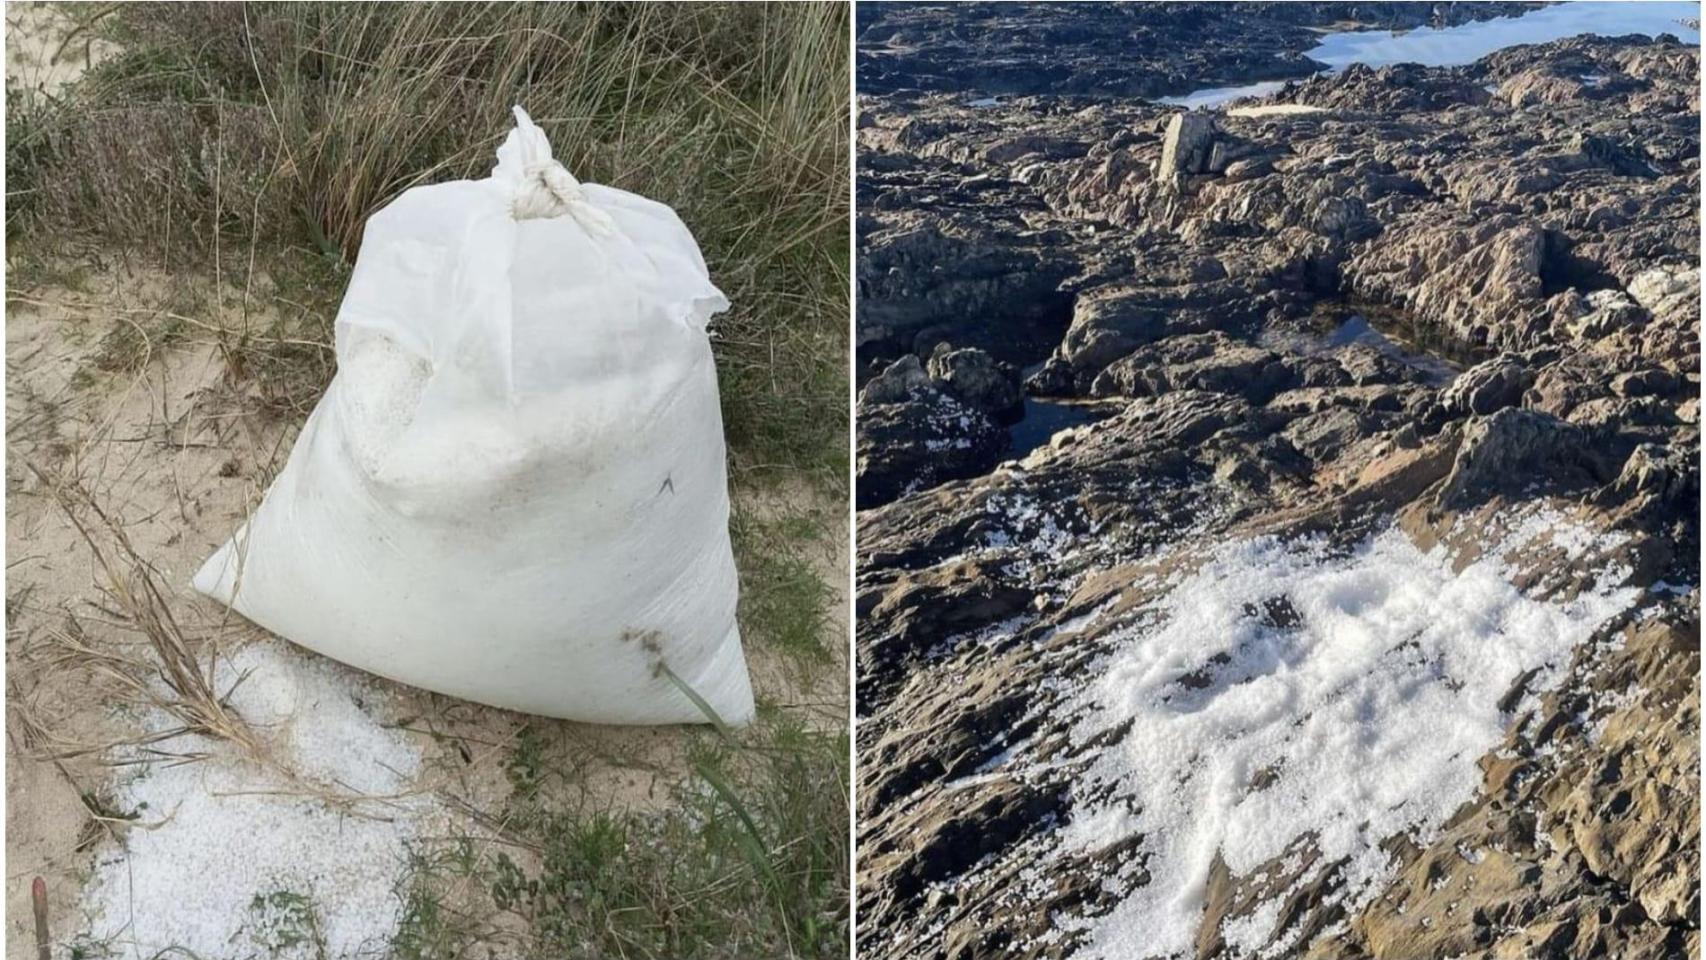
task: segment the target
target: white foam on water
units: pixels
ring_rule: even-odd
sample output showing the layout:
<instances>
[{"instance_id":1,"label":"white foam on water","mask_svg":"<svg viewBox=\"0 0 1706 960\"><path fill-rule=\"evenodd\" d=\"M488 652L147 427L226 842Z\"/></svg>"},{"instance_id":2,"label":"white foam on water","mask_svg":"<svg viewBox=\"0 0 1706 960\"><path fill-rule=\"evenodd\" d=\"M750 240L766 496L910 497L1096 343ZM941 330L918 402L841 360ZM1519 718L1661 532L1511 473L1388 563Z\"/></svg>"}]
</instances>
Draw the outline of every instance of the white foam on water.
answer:
<instances>
[{"instance_id":1,"label":"white foam on water","mask_svg":"<svg viewBox=\"0 0 1706 960\"><path fill-rule=\"evenodd\" d=\"M373 713L384 695L348 668L270 641L247 646L221 665L221 692L240 678L230 703L271 744L275 760L292 771L296 779L245 759L229 744L191 736L178 736L157 746L178 753L206 751L209 758L175 765L162 759L130 767L113 800L120 810L137 813L139 825L124 830L121 847L102 853L82 896L86 938L120 956L152 956L171 947L203 957L252 956L314 957L317 937L332 957L385 956L400 915L399 882L405 871L408 847L432 805L420 797L365 802L351 813L302 794L305 783L339 796L389 797L406 792L421 763L418 749ZM162 715L148 722L157 731L174 725Z\"/></svg>"},{"instance_id":2,"label":"white foam on water","mask_svg":"<svg viewBox=\"0 0 1706 960\"><path fill-rule=\"evenodd\" d=\"M1498 704L1523 674L1536 669L1529 696L1559 682L1575 648L1638 598L1640 590L1618 586L1627 571L1607 569L1596 585L1564 604L1531 599L1512 585L1502 554L1543 535L1571 558L1596 557L1607 541L1549 514L1550 530L1522 521L1506 541L1457 573L1442 548L1424 553L1394 527L1343 554L1317 541L1285 543L1269 538L1230 543L1163 597L1140 625L1130 627L1077 704L1088 713L1072 734L1080 742L1127 720L1133 725L1124 742L1103 751L1075 788L1075 807L1054 856L1100 849L1141 834L1141 855L1126 870L1147 869L1150 879L1104 916L1074 922L1089 938L1089 956L1135 958L1189 956L1202 913L1205 884L1217 855L1240 877L1312 840L1321 853L1316 868L1345 858L1343 896L1352 910L1376 894L1392 868L1379 842L1405 832L1424 843L1480 786L1478 758L1498 745L1512 719ZM1276 931L1277 911L1259 911L1224 929L1229 945L1246 956L1285 946L1289 932ZM1258 773L1273 781L1258 789Z\"/></svg>"}]
</instances>

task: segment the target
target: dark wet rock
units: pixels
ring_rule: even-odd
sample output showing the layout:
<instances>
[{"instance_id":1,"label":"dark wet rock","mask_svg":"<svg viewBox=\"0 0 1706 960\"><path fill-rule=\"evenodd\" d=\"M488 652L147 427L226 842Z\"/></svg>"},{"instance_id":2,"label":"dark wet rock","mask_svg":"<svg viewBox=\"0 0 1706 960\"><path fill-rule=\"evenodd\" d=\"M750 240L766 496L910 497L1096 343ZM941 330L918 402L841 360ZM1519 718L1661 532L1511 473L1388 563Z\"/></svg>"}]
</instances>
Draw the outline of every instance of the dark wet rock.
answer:
<instances>
[{"instance_id":1,"label":"dark wet rock","mask_svg":"<svg viewBox=\"0 0 1706 960\"><path fill-rule=\"evenodd\" d=\"M1591 433L1579 425L1530 410L1503 408L1489 416L1472 419L1466 426L1453 469L1438 497L1443 506L1460 507L1489 499L1495 493L1517 496L1561 489L1579 489L1606 480L1608 454L1595 447Z\"/></svg>"},{"instance_id":2,"label":"dark wet rock","mask_svg":"<svg viewBox=\"0 0 1706 960\"><path fill-rule=\"evenodd\" d=\"M874 229L861 246L858 269L859 295L858 337L861 348L886 347L891 357L907 351L928 355L943 339L960 346L981 346L1001 356L1003 347L1027 337L1057 338L1070 309L1071 296L1057 289L1078 266L1052 251L1047 240L1004 231L959 230L933 224L902 222L894 227Z\"/></svg>"},{"instance_id":3,"label":"dark wet rock","mask_svg":"<svg viewBox=\"0 0 1706 960\"><path fill-rule=\"evenodd\" d=\"M891 404L908 402L916 394L925 393L932 389L931 379L916 355L908 354L884 368L882 373L866 383L859 393L859 401L863 404Z\"/></svg>"},{"instance_id":4,"label":"dark wet rock","mask_svg":"<svg viewBox=\"0 0 1706 960\"><path fill-rule=\"evenodd\" d=\"M1415 217L1395 225L1382 238L1351 259L1345 268L1353 291L1360 297L1396 306L1418 320L1471 344L1518 349L1532 345L1550 324L1541 271L1546 252L1546 234L1539 226L1518 217L1506 215L1483 219L1443 223L1432 217Z\"/></svg>"},{"instance_id":5,"label":"dark wet rock","mask_svg":"<svg viewBox=\"0 0 1706 960\"><path fill-rule=\"evenodd\" d=\"M1441 404L1450 414L1484 416L1505 408L1518 405L1524 394L1534 382L1535 376L1518 356L1502 355L1465 371L1442 393Z\"/></svg>"},{"instance_id":6,"label":"dark wet rock","mask_svg":"<svg viewBox=\"0 0 1706 960\"><path fill-rule=\"evenodd\" d=\"M1337 352L1331 357L1344 373L1348 384L1359 386L1378 384L1422 383L1428 378L1426 373L1370 346L1359 344L1352 344Z\"/></svg>"},{"instance_id":7,"label":"dark wet rock","mask_svg":"<svg viewBox=\"0 0 1706 960\"><path fill-rule=\"evenodd\" d=\"M1102 912L1149 880L1141 837L1086 855L1054 847L1055 826L1070 822L1087 765L1141 730L1070 738L1084 680L1168 581L1227 539L1265 533L1348 544L1393 517L1417 545L1469 561L1511 508L1537 505L1623 538L1605 559L1568 563L1545 551L1511 560L1513 583L1568 595L1612 564L1645 592L1611 642L1584 646L1555 690L1535 698L1521 681L1497 705L1511 714L1508 740L1479 760L1483 786L1434 836L1381 838L1393 872L1371 899L1349 906L1336 894L1343 864L1319 863L1307 842L1248 876L1217 865L1194 943L1199 956L1231 957L1226 931L1264 912L1300 938L1276 955L1339 960L1426 957L1670 960L1698 950L1698 595L1699 570L1699 50L1668 39L1582 37L1511 48L1457 69L1406 65L1315 75L1275 54L1332 5L971 6L862 6L859 128L860 368L877 377L900 355L980 349L997 369L1027 369L1026 392L1105 406L1101 415L1008 462L988 450L951 478L924 464L916 426L894 426L907 454L873 508L861 482L858 536L860 951L873 957L1070 957L1081 944L1069 921ZM1192 114L1132 97L1280 77L1297 81L1253 105L1295 109ZM880 448L870 428L904 415L869 403L860 408L860 471ZM938 369L921 396L958 401ZM1212 683L1212 668L1181 672L1181 685ZM1342 319L1355 313L1369 328L1350 338Z\"/></svg>"},{"instance_id":8,"label":"dark wet rock","mask_svg":"<svg viewBox=\"0 0 1706 960\"><path fill-rule=\"evenodd\" d=\"M1237 341L1217 332L1172 337L1122 357L1097 375L1088 393L1097 397L1162 395L1177 389L1233 394L1262 404L1295 381L1294 371L1276 352Z\"/></svg>"},{"instance_id":9,"label":"dark wet rock","mask_svg":"<svg viewBox=\"0 0 1706 960\"><path fill-rule=\"evenodd\" d=\"M1058 357L1050 357L1038 370L1025 380L1024 385L1025 390L1037 396L1055 396L1070 395L1074 390L1074 379L1070 362Z\"/></svg>"},{"instance_id":10,"label":"dark wet rock","mask_svg":"<svg viewBox=\"0 0 1706 960\"><path fill-rule=\"evenodd\" d=\"M1001 368L986 352L975 349L955 349L943 343L931 356L928 366L929 375L939 386L965 403L981 410L999 423L1009 424L1019 419L1023 412L1023 396L1013 370Z\"/></svg>"},{"instance_id":11,"label":"dark wet rock","mask_svg":"<svg viewBox=\"0 0 1706 960\"><path fill-rule=\"evenodd\" d=\"M954 479L980 474L998 462L1008 443L1008 435L982 412L930 386L913 391L902 402L861 402L857 409L857 503L860 508L880 505L907 493Z\"/></svg>"},{"instance_id":12,"label":"dark wet rock","mask_svg":"<svg viewBox=\"0 0 1706 960\"><path fill-rule=\"evenodd\" d=\"M1174 115L1168 124L1162 143L1159 172L1164 182L1176 187L1189 175L1211 172L1211 162L1217 129L1212 114L1198 111L1190 111ZM1220 163L1216 172L1223 171L1226 164Z\"/></svg>"},{"instance_id":13,"label":"dark wet rock","mask_svg":"<svg viewBox=\"0 0 1706 960\"><path fill-rule=\"evenodd\" d=\"M1075 390L1096 395L1110 395L1124 392L1114 385L1121 376L1116 373L1105 389L1093 386L1108 367L1150 344L1178 342L1217 328L1250 327L1267 315L1277 302L1260 282L1220 279L1174 286L1108 287L1080 295L1074 310L1072 323L1055 355L1070 369ZM1142 361L1133 360L1124 365L1128 368Z\"/></svg>"}]
</instances>

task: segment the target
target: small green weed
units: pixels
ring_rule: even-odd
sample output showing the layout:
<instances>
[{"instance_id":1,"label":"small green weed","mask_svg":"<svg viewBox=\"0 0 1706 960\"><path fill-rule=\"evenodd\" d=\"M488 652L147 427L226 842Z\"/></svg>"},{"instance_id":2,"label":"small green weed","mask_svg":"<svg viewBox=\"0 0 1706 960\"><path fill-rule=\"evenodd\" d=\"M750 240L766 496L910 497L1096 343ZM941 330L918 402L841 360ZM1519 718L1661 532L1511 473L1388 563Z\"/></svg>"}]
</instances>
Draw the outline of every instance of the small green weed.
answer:
<instances>
[{"instance_id":1,"label":"small green weed","mask_svg":"<svg viewBox=\"0 0 1706 960\"><path fill-rule=\"evenodd\" d=\"M480 928L472 917L447 901L445 888L471 889L478 874L479 858L475 844L466 837L451 843L431 857L415 854L400 894L403 904L396 934L391 945L391 955L394 960L449 960L466 955L466 948L481 938Z\"/></svg>"},{"instance_id":2,"label":"small green weed","mask_svg":"<svg viewBox=\"0 0 1706 960\"><path fill-rule=\"evenodd\" d=\"M256 894L249 905L250 918L246 926L252 943L265 956L271 958L311 958L325 960L327 953L317 912L310 897L290 890L275 890Z\"/></svg>"},{"instance_id":3,"label":"small green weed","mask_svg":"<svg viewBox=\"0 0 1706 960\"><path fill-rule=\"evenodd\" d=\"M751 508L736 509L731 518L731 531L742 576L742 585L739 615L745 637L795 656L821 662L829 653L823 642L832 592L811 559L811 552L823 550L823 520L813 512L794 511L768 518Z\"/></svg>"},{"instance_id":4,"label":"small green weed","mask_svg":"<svg viewBox=\"0 0 1706 960\"><path fill-rule=\"evenodd\" d=\"M524 800L531 800L538 791L546 771L544 756L545 745L538 727L530 723L522 728L518 733L505 770L515 796Z\"/></svg>"},{"instance_id":5,"label":"small green weed","mask_svg":"<svg viewBox=\"0 0 1706 960\"><path fill-rule=\"evenodd\" d=\"M477 888L492 910L521 922L520 955L541 958L605 958L835 957L845 954L847 939L847 741L844 735L814 732L781 716L769 716L732 740L707 732L696 736L689 760L691 775L677 786L675 805L658 812L622 810L591 800L566 804L561 797L518 788L502 816L501 843L458 840L435 858L418 858L404 898L404 919L393 952L402 958L449 958L488 941L490 926L447 907L446 891ZM555 756L523 738L508 767L519 788L562 774Z\"/></svg>"}]
</instances>

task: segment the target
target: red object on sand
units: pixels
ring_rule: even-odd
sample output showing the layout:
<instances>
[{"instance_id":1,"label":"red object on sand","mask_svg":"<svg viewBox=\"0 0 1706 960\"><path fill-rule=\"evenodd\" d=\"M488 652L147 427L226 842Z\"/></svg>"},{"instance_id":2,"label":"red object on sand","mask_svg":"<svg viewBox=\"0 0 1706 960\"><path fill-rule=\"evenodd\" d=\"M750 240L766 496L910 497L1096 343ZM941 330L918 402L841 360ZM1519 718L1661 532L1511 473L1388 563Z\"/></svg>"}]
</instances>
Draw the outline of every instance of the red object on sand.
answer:
<instances>
[{"instance_id":1,"label":"red object on sand","mask_svg":"<svg viewBox=\"0 0 1706 960\"><path fill-rule=\"evenodd\" d=\"M44 878L37 876L33 880L31 889L38 960L51 960L50 938L48 928L47 889Z\"/></svg>"}]
</instances>

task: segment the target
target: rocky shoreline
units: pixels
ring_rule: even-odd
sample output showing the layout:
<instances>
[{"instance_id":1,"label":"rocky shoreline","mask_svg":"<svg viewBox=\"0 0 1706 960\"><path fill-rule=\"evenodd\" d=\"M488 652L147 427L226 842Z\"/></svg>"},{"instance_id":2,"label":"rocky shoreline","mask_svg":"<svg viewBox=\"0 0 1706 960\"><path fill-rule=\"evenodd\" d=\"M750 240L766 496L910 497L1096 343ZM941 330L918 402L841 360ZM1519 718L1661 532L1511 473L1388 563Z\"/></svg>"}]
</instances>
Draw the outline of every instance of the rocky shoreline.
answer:
<instances>
[{"instance_id":1,"label":"rocky shoreline","mask_svg":"<svg viewBox=\"0 0 1706 960\"><path fill-rule=\"evenodd\" d=\"M1670 38L1579 38L1504 50L1461 68L1351 67L1221 111L1188 113L1135 98L1283 75L1294 29L1352 19L1338 4L1285 5L1290 26L1242 16L1234 3L1208 19L1239 56L1155 52L1112 70L1108 50L1089 42L1024 89L1020 22L1044 13L995 14L949 35L928 5L893 5L860 26L858 571L859 950L873 958L1103 955L1120 908L1169 876L1163 838L1110 830L1099 844L1070 841L1101 810L1144 824L1145 791L1108 772L1113 758L1144 755L1146 732L1085 692L1162 628L1175 591L1241 541L1310 542L1331 557L1358 557L1392 530L1449 571L1495 562L1515 591L1508 609L1576 609L1594 597L1624 597L1560 663L1530 669L1497 698L1502 735L1474 760L1475 788L1436 823L1371 839L1388 861L1373 875L1319 834L1252 870L1219 858L1189 891L1199 919L1188 948L1127 956L1680 958L1698 951L1699 49ZM1266 676L1210 637L1174 664L1159 702L1208 701ZM1020 391L1117 409L1013 460L1007 437ZM1105 37L1109 16L1173 37L1188 4L1135 13L1062 5L1028 27ZM1284 595L1248 605L1248 629L1285 649L1315 625ZM1248 771L1235 802L1293 786L1281 771ZM964 90L1008 98L972 107Z\"/></svg>"},{"instance_id":2,"label":"rocky shoreline","mask_svg":"<svg viewBox=\"0 0 1706 960\"><path fill-rule=\"evenodd\" d=\"M1441 27L1517 14L1540 7L1542 3L1510 2L1429 4L1409 2L1228 3L1050 4L894 2L862 5L857 10L857 85L862 94L953 91L985 96L1043 94L1158 98L1210 86L1302 78L1324 68L1305 56L1324 30L1363 29L1400 30L1423 26Z\"/></svg>"}]
</instances>

